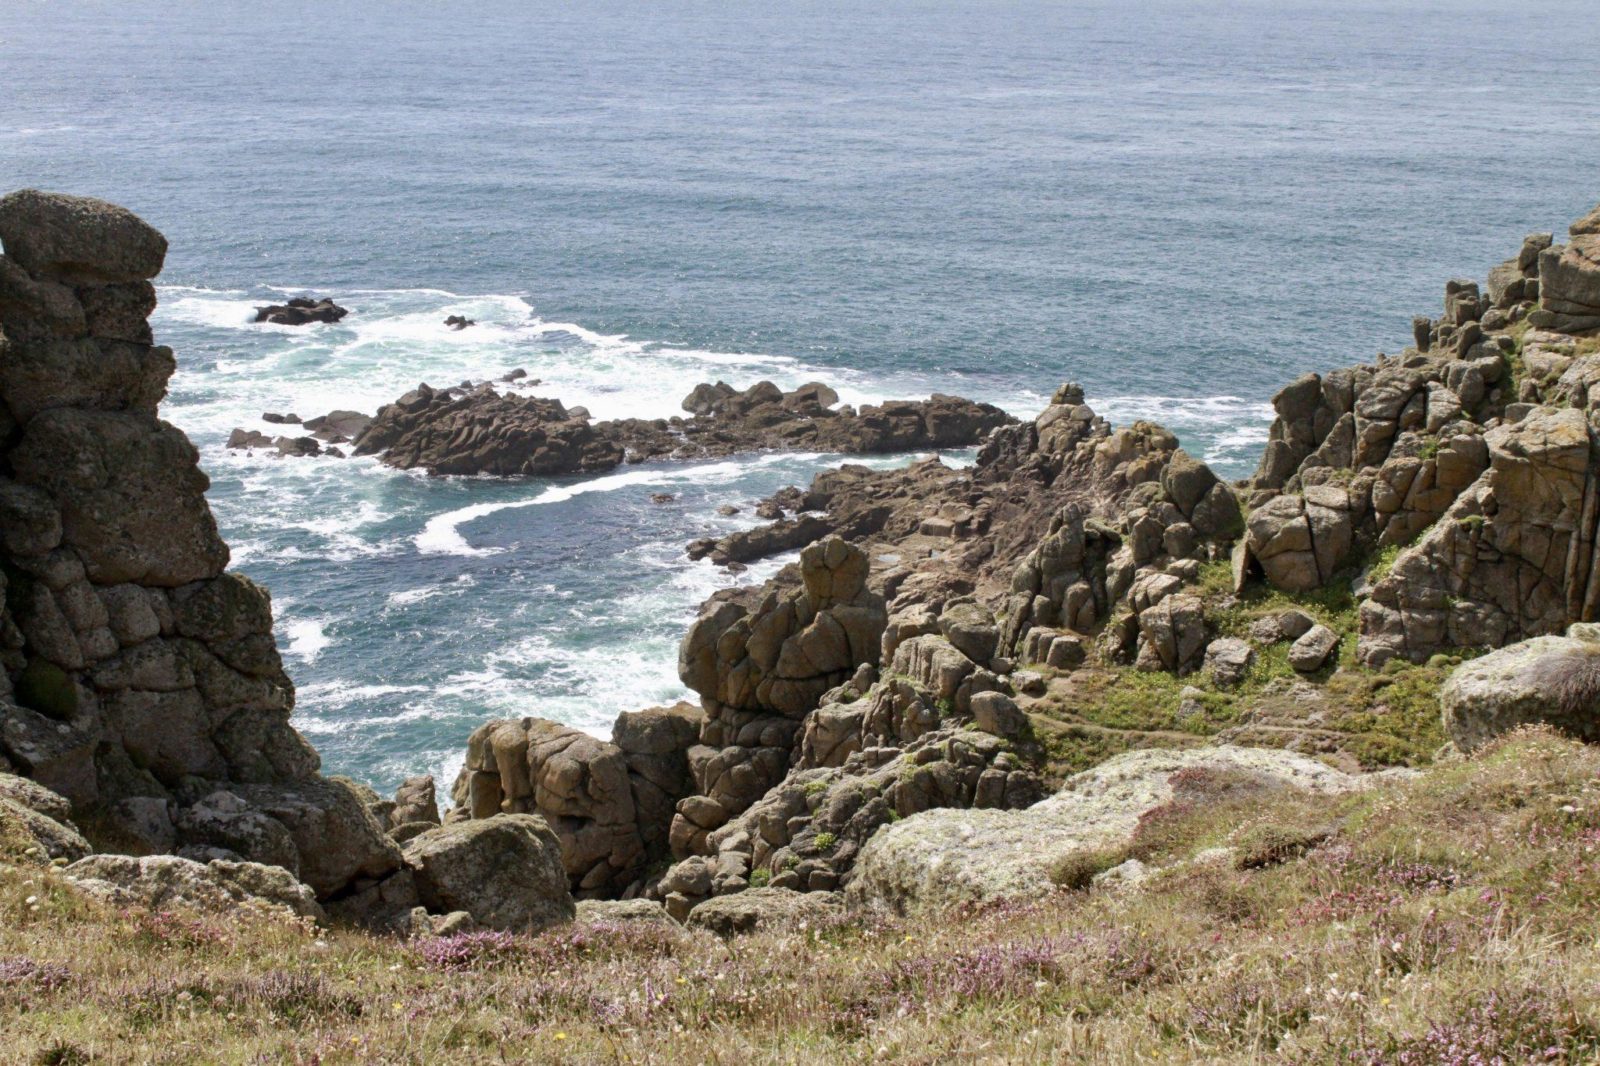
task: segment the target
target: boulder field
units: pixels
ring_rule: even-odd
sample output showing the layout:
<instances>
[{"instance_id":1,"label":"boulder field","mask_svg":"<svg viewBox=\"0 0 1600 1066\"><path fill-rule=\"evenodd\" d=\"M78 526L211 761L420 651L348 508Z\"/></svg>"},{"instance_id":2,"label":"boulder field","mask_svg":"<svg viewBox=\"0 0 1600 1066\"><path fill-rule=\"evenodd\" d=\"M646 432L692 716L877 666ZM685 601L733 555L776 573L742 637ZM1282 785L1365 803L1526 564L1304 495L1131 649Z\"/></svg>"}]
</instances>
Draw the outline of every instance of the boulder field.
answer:
<instances>
[{"instance_id":1,"label":"boulder field","mask_svg":"<svg viewBox=\"0 0 1600 1066\"><path fill-rule=\"evenodd\" d=\"M295 692L275 649L269 594L227 566L193 445L157 414L175 360L147 326L166 241L131 213L101 201L28 191L0 200L0 828L25 834L35 855L67 866L83 892L111 900L226 908L245 900L404 934L544 928L585 913L620 922L681 921L729 935L867 906L906 913L1082 887L1085 870L1136 884L1136 860L1101 871L1153 810L1224 793L1326 797L1363 787L1359 757L1322 745L1323 735L1249 719L1225 733L1147 730L1083 773L1063 775L1042 730L1048 700L1094 681L1181 678L1184 715L1229 692L1289 692L1283 703L1309 718L1352 678L1375 685L1413 663L1461 663L1439 695L1439 730L1463 753L1526 722L1599 738L1600 484L1600 340L1599 225L1581 219L1567 245L1537 233L1486 282L1451 281L1441 315L1412 322L1412 347L1374 363L1297 379L1276 395L1269 444L1254 476L1230 485L1155 423L1110 426L1068 382L1030 422L952 396L850 409L827 387L701 385L684 403L688 419L594 423L581 408L484 386L416 390L375 415L338 411L303 424L306 437L239 441L301 455L335 443L433 473L551 474L768 448L874 452L980 445L975 466L952 469L935 456L894 471L844 465L761 503L766 525L688 550L725 564L797 549L799 558L762 584L712 595L681 641L678 675L698 702L621 713L607 741L537 717L487 722L474 732L443 812L431 778L409 779L392 799L331 776L289 722Z\"/></svg>"}]
</instances>

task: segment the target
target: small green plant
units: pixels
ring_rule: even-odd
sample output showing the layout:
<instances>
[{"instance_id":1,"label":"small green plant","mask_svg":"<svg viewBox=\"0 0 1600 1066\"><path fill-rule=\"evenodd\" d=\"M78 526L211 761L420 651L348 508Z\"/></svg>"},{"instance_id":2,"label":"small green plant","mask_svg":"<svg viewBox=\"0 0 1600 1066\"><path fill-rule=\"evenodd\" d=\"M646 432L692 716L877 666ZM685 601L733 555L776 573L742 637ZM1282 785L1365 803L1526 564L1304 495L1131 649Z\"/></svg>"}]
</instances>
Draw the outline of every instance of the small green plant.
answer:
<instances>
[{"instance_id":1,"label":"small green plant","mask_svg":"<svg viewBox=\"0 0 1600 1066\"><path fill-rule=\"evenodd\" d=\"M1486 517L1478 513L1461 517L1456 521L1459 527L1470 532L1481 530L1484 526L1486 522Z\"/></svg>"},{"instance_id":2,"label":"small green plant","mask_svg":"<svg viewBox=\"0 0 1600 1066\"><path fill-rule=\"evenodd\" d=\"M824 853L832 851L836 843L836 837L833 833L824 831L815 835L813 842L816 850Z\"/></svg>"},{"instance_id":3,"label":"small green plant","mask_svg":"<svg viewBox=\"0 0 1600 1066\"><path fill-rule=\"evenodd\" d=\"M1397 544L1391 544L1379 550L1374 557L1368 572L1368 580L1370 584L1377 584L1389 575L1401 551L1401 546Z\"/></svg>"},{"instance_id":4,"label":"small green plant","mask_svg":"<svg viewBox=\"0 0 1600 1066\"><path fill-rule=\"evenodd\" d=\"M771 871L767 869L757 869L752 871L749 877L749 884L751 888L760 888L767 887L771 879Z\"/></svg>"},{"instance_id":5,"label":"small green plant","mask_svg":"<svg viewBox=\"0 0 1600 1066\"><path fill-rule=\"evenodd\" d=\"M1419 457L1424 460L1430 460L1435 458L1440 450L1441 446L1441 440L1435 436L1426 440L1421 447L1419 451Z\"/></svg>"},{"instance_id":6,"label":"small green plant","mask_svg":"<svg viewBox=\"0 0 1600 1066\"><path fill-rule=\"evenodd\" d=\"M806 782L803 788L805 795L810 796L815 796L827 792L830 786L829 782L823 779L818 779Z\"/></svg>"}]
</instances>

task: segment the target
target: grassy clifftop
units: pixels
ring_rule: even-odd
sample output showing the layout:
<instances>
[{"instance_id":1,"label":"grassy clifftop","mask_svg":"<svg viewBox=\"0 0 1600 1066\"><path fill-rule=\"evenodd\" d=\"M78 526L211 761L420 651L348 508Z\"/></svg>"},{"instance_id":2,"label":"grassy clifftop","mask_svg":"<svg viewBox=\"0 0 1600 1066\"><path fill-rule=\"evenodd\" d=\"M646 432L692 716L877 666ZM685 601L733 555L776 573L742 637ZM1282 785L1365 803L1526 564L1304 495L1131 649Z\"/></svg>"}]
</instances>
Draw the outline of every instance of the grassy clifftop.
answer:
<instances>
[{"instance_id":1,"label":"grassy clifftop","mask_svg":"<svg viewBox=\"0 0 1600 1066\"><path fill-rule=\"evenodd\" d=\"M1224 777L1197 778L1144 820L1131 846L1082 868L1056 872L1063 888L1050 899L909 921L856 917L725 940L668 924L578 925L535 937L482 933L408 943L316 927L256 909L225 915L118 910L83 900L60 874L17 855L0 872L0 1025L11 1060L58 1063L817 1062L1245 1061L1410 1063L1594 1061L1600 1043L1600 751L1539 732L1521 732L1473 759L1380 779L1371 790L1336 801L1278 793L1268 802ZM1137 887L1090 875L1134 858L1145 866Z\"/></svg>"}]
</instances>

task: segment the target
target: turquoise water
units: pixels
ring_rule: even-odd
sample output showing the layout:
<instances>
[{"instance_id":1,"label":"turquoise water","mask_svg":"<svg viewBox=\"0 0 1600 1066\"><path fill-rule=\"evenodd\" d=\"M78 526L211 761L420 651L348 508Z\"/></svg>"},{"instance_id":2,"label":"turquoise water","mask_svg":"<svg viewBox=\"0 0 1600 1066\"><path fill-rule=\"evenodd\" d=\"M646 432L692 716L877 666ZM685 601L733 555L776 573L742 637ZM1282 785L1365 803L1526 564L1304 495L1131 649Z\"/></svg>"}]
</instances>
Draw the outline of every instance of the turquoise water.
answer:
<instances>
[{"instance_id":1,"label":"turquoise water","mask_svg":"<svg viewBox=\"0 0 1600 1066\"><path fill-rule=\"evenodd\" d=\"M273 588L286 661L301 690L298 719L332 767L389 787L406 772L449 769L471 727L490 715L547 715L602 732L617 711L677 695L675 640L701 597L728 579L680 554L686 540L748 521L715 515L826 465L821 455L631 469L586 483L431 480L360 460L285 462L227 454L223 439L267 410L371 409L424 379L438 386L526 367L547 393L607 415L668 415L697 380L830 380L850 401L953 390L1030 414L1061 379L1077 379L1112 420L1156 417L1228 474L1245 473L1265 436L1268 396L1291 376L1401 347L1413 313L1437 309L1444 278L1482 275L1532 229L1557 229L1600 199L1600 81L1584 61L1600 40L1590 3L924 3L725 5L702 3L285 3L144 6L0 0L0 187L33 185L99 195L134 207L173 241L155 327L181 364L165 413L199 443L236 566ZM301 290L333 295L354 312L343 324L298 331L248 324L252 304ZM481 326L453 335L438 323L465 312ZM650 491L681 493L672 506L649 504Z\"/></svg>"}]
</instances>

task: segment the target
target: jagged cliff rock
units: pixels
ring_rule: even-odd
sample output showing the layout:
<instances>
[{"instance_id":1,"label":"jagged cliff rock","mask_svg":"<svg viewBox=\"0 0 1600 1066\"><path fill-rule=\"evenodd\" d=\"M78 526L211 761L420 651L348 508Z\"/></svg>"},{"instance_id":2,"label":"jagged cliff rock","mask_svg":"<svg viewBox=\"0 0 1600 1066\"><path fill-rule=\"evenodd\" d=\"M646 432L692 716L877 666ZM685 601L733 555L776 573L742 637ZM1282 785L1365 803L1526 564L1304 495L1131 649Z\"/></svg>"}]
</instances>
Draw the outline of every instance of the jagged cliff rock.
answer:
<instances>
[{"instance_id":1,"label":"jagged cliff rock","mask_svg":"<svg viewBox=\"0 0 1600 1066\"><path fill-rule=\"evenodd\" d=\"M1569 245L1554 245L1549 234L1529 235L1518 255L1492 269L1485 292L1472 281L1453 281L1446 287L1444 316L1417 321L1417 347L1370 365L1303 377L1278 393L1270 443L1250 487L1253 507L1235 565L1241 583L1256 572L1280 589L1304 591L1328 586L1378 547L1404 548L1387 571L1374 575L1360 608L1359 660L1373 668L1398 655L1419 663L1444 650L1495 647L1594 619L1600 594L1595 564L1600 487L1597 483L1594 384L1600 381L1595 339L1579 335L1600 327L1600 279L1592 216L1574 224Z\"/></svg>"},{"instance_id":2,"label":"jagged cliff rock","mask_svg":"<svg viewBox=\"0 0 1600 1066\"><path fill-rule=\"evenodd\" d=\"M854 453L875 453L971 445L1012 419L995 406L937 394L925 402L894 401L878 406L832 408L839 398L830 387L813 382L787 394L765 381L740 392L722 382L700 385L683 403L691 418L592 422L584 408L567 409L560 401L498 392L491 386L435 390L423 385L381 409L356 440L357 454L381 454L383 463L402 468L423 468L434 474L545 475L600 472L628 461L717 457L757 450L821 450Z\"/></svg>"},{"instance_id":3,"label":"jagged cliff rock","mask_svg":"<svg viewBox=\"0 0 1600 1066\"><path fill-rule=\"evenodd\" d=\"M172 350L155 345L147 321L167 244L160 234L123 208L96 200L26 190L0 199L0 572L0 766L49 787L94 821L107 845L141 854L169 851L207 863L258 862L284 868L335 912L359 920L396 921L409 916L419 897L401 852L351 783L318 775L319 757L289 723L295 693L275 646L267 591L233 572L204 495L209 483L185 434L158 418L157 407L175 365ZM125 892L145 873L116 875Z\"/></svg>"},{"instance_id":4,"label":"jagged cliff rock","mask_svg":"<svg viewBox=\"0 0 1600 1066\"><path fill-rule=\"evenodd\" d=\"M559 841L562 865L578 898L612 898L638 894L646 867L664 857L674 805L691 791L687 751L697 738L703 716L697 708L681 704L621 714L608 743L570 727L538 719L490 721L473 733L455 793L457 806L451 820L488 818L500 813L537 813L546 819Z\"/></svg>"}]
</instances>

